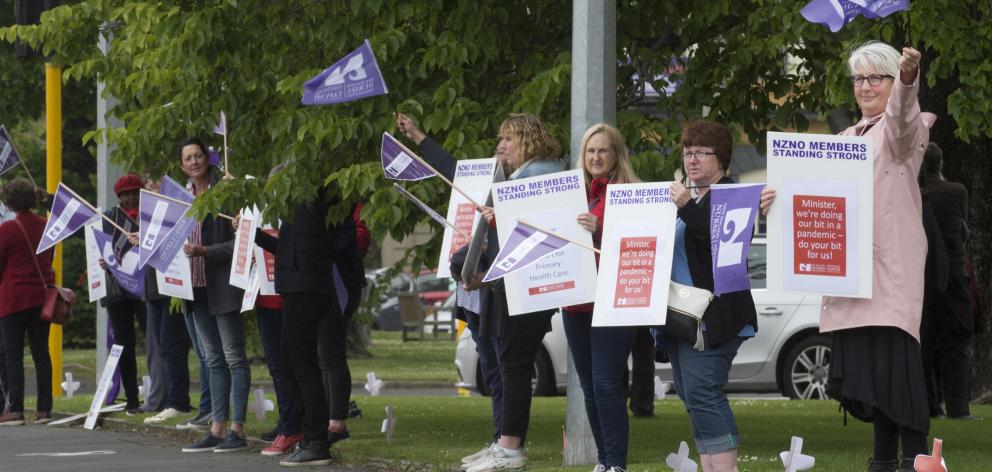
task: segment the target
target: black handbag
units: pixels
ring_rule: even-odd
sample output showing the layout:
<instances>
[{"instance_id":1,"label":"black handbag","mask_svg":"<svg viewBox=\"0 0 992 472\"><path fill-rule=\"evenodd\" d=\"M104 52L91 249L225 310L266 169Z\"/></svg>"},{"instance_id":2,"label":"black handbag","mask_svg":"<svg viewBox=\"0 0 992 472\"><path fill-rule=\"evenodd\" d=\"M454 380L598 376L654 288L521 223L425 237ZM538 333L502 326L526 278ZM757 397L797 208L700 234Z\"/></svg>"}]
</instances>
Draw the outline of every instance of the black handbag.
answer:
<instances>
[{"instance_id":1,"label":"black handbag","mask_svg":"<svg viewBox=\"0 0 992 472\"><path fill-rule=\"evenodd\" d=\"M673 281L670 285L668 302L667 317L664 330L667 334L694 343L693 348L698 351L703 351L705 347L704 337L701 328L702 317L714 297L711 291L677 283Z\"/></svg>"}]
</instances>

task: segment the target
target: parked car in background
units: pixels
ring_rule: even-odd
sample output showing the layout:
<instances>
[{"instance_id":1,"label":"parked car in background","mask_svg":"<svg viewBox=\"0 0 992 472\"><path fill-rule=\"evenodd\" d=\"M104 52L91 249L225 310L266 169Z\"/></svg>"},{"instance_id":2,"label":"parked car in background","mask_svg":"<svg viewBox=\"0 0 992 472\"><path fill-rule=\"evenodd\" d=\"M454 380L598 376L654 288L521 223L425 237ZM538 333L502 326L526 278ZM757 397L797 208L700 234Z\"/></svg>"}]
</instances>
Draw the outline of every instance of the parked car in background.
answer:
<instances>
[{"instance_id":1,"label":"parked car in background","mask_svg":"<svg viewBox=\"0 0 992 472\"><path fill-rule=\"evenodd\" d=\"M778 392L790 398L811 399L827 399L825 390L830 358L830 337L819 333L820 296L788 292L774 292L766 289L766 242L764 238L755 237L748 256L750 281L758 315L758 334L753 338L743 343L732 365L727 391ZM478 367L478 355L473 341L467 333L462 333L456 350L455 363L460 379L455 386L485 391ZM543 373L547 368L546 362L539 357L535 364L536 379L535 392L539 394L553 394L564 390L566 362L552 362L553 374ZM559 316L552 330L544 339L542 353L558 353L563 357L567 346ZM671 365L658 363L655 370L662 380L671 381ZM546 387L553 376L559 388L553 389Z\"/></svg>"},{"instance_id":2,"label":"parked car in background","mask_svg":"<svg viewBox=\"0 0 992 472\"><path fill-rule=\"evenodd\" d=\"M385 276L389 269L383 268L375 270L366 275L372 284L378 285L387 284L384 290L380 291L378 304L373 308L374 319L372 329L387 331L400 331L402 327L397 293L408 291L417 291L425 307L436 307L441 305L450 297L454 290L454 280L436 277L436 271L425 269L415 278L405 272L397 274L387 281Z\"/></svg>"}]
</instances>

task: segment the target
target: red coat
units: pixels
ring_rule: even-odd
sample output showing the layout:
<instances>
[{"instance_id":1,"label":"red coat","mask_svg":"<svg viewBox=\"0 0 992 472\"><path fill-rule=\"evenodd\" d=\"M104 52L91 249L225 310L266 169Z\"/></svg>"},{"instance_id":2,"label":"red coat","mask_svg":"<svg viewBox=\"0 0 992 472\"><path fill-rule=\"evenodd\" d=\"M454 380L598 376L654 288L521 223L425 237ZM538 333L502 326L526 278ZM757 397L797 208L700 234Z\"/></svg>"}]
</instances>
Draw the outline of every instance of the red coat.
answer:
<instances>
[{"instance_id":1,"label":"red coat","mask_svg":"<svg viewBox=\"0 0 992 472\"><path fill-rule=\"evenodd\" d=\"M587 198L589 205L589 212L597 217L597 225L596 230L593 234L593 239L594 247L599 249L601 245L603 225L603 221L605 210L605 198L607 186L610 181L606 178L598 178L592 180L587 188ZM562 309L575 313L592 313L594 306L593 302L584 304L564 307ZM597 267L598 267L600 254L595 254Z\"/></svg>"},{"instance_id":2,"label":"red coat","mask_svg":"<svg viewBox=\"0 0 992 472\"><path fill-rule=\"evenodd\" d=\"M45 284L54 284L54 273L52 269L53 249L49 249L38 255L37 259L45 278L44 285L40 279L34 261L35 253L46 223L45 218L30 212L21 212L12 220L0 224L0 318L31 308L40 306L43 302ZM30 241L26 240L16 221L22 222Z\"/></svg>"}]
</instances>

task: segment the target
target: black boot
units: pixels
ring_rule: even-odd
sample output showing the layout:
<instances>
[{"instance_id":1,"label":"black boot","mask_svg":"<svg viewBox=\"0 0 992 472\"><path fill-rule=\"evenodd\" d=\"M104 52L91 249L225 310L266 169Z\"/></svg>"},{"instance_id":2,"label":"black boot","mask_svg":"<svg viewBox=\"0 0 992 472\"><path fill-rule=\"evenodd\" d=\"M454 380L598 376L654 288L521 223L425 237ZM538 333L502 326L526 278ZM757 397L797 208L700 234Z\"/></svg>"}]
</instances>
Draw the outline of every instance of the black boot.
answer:
<instances>
[{"instance_id":1,"label":"black boot","mask_svg":"<svg viewBox=\"0 0 992 472\"><path fill-rule=\"evenodd\" d=\"M896 460L878 461L880 460L871 459L869 462L867 472L897 472L898 461Z\"/></svg>"},{"instance_id":2,"label":"black boot","mask_svg":"<svg viewBox=\"0 0 992 472\"><path fill-rule=\"evenodd\" d=\"M903 458L903 459L899 467L898 472L915 472L914 461L915 463L915 458Z\"/></svg>"}]
</instances>

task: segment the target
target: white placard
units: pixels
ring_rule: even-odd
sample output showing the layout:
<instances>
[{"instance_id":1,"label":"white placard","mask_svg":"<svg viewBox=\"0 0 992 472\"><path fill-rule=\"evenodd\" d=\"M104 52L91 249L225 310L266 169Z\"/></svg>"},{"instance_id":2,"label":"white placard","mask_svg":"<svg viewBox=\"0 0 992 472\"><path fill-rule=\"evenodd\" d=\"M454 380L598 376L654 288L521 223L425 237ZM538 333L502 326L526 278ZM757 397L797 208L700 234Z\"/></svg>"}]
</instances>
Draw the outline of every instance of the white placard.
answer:
<instances>
[{"instance_id":1,"label":"white placard","mask_svg":"<svg viewBox=\"0 0 992 472\"><path fill-rule=\"evenodd\" d=\"M163 273L155 269L158 292L162 295L180 298L191 301L193 300L193 292L191 270L191 265L188 257L181 251L179 251L169 265L167 272Z\"/></svg>"},{"instance_id":2,"label":"white placard","mask_svg":"<svg viewBox=\"0 0 992 472\"><path fill-rule=\"evenodd\" d=\"M494 206L500 244L505 244L519 218L589 246L593 245L591 233L578 225L576 219L579 214L589 212L582 170L574 170L493 184ZM504 277L509 313L515 315L591 302L595 298L596 269L594 253L570 243L564 248L521 270Z\"/></svg>"},{"instance_id":3,"label":"white placard","mask_svg":"<svg viewBox=\"0 0 992 472\"><path fill-rule=\"evenodd\" d=\"M248 281L244 290L243 298L241 308L242 313L254 309L257 296L259 292L259 279L257 267L257 264L252 264L249 274Z\"/></svg>"},{"instance_id":4,"label":"white placard","mask_svg":"<svg viewBox=\"0 0 992 472\"><path fill-rule=\"evenodd\" d=\"M108 356L89 410L84 425L85 429L94 430L102 405L105 400L122 352L124 346L113 344Z\"/></svg>"},{"instance_id":5,"label":"white placard","mask_svg":"<svg viewBox=\"0 0 992 472\"><path fill-rule=\"evenodd\" d=\"M592 326L623 326L662 325L666 322L668 290L670 284L677 208L669 194L670 181L632 184L614 184L607 187L599 272Z\"/></svg>"},{"instance_id":6,"label":"white placard","mask_svg":"<svg viewBox=\"0 0 992 472\"><path fill-rule=\"evenodd\" d=\"M874 148L870 139L863 137L768 132L767 139L768 184L778 194L768 216L768 289L869 299L872 295L873 181Z\"/></svg>"},{"instance_id":7,"label":"white placard","mask_svg":"<svg viewBox=\"0 0 992 472\"><path fill-rule=\"evenodd\" d=\"M102 225L101 220L97 220L92 223L86 225L84 229L86 251L87 269L87 287L90 302L94 302L106 296L106 273L99 263L101 253L95 239L93 232L95 225Z\"/></svg>"},{"instance_id":8,"label":"white placard","mask_svg":"<svg viewBox=\"0 0 992 472\"><path fill-rule=\"evenodd\" d=\"M259 265L259 294L265 296L277 295L275 288L275 256L262 248L256 244L255 247L255 259L256 265ZM271 225L264 225L261 230L266 233L278 238L278 230L274 229Z\"/></svg>"},{"instance_id":9,"label":"white placard","mask_svg":"<svg viewBox=\"0 0 992 472\"><path fill-rule=\"evenodd\" d=\"M450 257L463 246L469 243L477 225L483 219L474 206L464 195L452 189L450 193L447 216L447 220L466 234L467 238L455 232L452 228L445 226L442 244L437 269L437 277L451 277L450 268ZM457 162L453 183L477 202L483 203L491 187L496 164L496 158L461 160Z\"/></svg>"},{"instance_id":10,"label":"white placard","mask_svg":"<svg viewBox=\"0 0 992 472\"><path fill-rule=\"evenodd\" d=\"M252 209L244 208L240 213L240 219L238 229L235 234L229 281L230 285L243 289L246 289L253 259L255 233L260 218L260 213L256 207Z\"/></svg>"}]
</instances>

